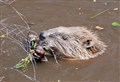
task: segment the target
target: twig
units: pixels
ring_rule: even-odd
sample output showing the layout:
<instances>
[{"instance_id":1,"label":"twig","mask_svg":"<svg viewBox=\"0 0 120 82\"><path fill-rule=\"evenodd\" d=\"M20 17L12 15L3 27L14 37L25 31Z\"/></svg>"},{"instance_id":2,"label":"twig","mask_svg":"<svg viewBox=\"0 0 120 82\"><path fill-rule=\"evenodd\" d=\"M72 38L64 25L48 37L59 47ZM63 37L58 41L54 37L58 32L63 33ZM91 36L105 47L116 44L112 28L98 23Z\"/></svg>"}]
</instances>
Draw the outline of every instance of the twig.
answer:
<instances>
[{"instance_id":1,"label":"twig","mask_svg":"<svg viewBox=\"0 0 120 82\"><path fill-rule=\"evenodd\" d=\"M14 38L10 35L9 34L8 38L16 43L22 47L24 51L25 50L26 51L22 45L22 43ZM2 30L5 32L6 32L8 31ZM4 25L3 27L5 27ZM9 33L5 33L7 34ZM6 28L7 28L7 27L6 26ZM9 36L10 36L10 37L9 38Z\"/></svg>"},{"instance_id":2,"label":"twig","mask_svg":"<svg viewBox=\"0 0 120 82\"><path fill-rule=\"evenodd\" d=\"M30 28L30 27L26 21L26 17L21 13L14 7L10 6L12 5L3 1L0 2L4 2L2 3L6 4L12 8L17 14L26 25L29 30Z\"/></svg>"},{"instance_id":3,"label":"twig","mask_svg":"<svg viewBox=\"0 0 120 82\"><path fill-rule=\"evenodd\" d=\"M0 78L0 82L6 77L3 76L1 77Z\"/></svg>"},{"instance_id":4,"label":"twig","mask_svg":"<svg viewBox=\"0 0 120 82\"><path fill-rule=\"evenodd\" d=\"M95 15L89 18L92 19L96 17L109 10L110 9L106 9L106 10L101 11L103 12L98 13Z\"/></svg>"},{"instance_id":5,"label":"twig","mask_svg":"<svg viewBox=\"0 0 120 82\"><path fill-rule=\"evenodd\" d=\"M26 52L27 52L24 47L24 46L21 45L21 42L16 41L16 40L9 37L8 38L17 44Z\"/></svg>"},{"instance_id":6,"label":"twig","mask_svg":"<svg viewBox=\"0 0 120 82\"><path fill-rule=\"evenodd\" d=\"M3 40L0 45L0 55L2 55L2 47L5 41L6 40ZM6 77L2 76L4 77L0 77L0 81L1 81ZM2 59L0 57L0 64L2 64ZM1 75L3 73L1 72L0 72Z\"/></svg>"},{"instance_id":7,"label":"twig","mask_svg":"<svg viewBox=\"0 0 120 82\"><path fill-rule=\"evenodd\" d=\"M16 24L13 25L19 30L19 33L22 33L25 38L27 38L23 32L25 30L20 30ZM18 33L17 34L18 36Z\"/></svg>"},{"instance_id":8,"label":"twig","mask_svg":"<svg viewBox=\"0 0 120 82\"><path fill-rule=\"evenodd\" d=\"M22 43L11 36L12 37L7 37L19 45L24 51L28 53L28 50L27 52L21 44L22 44ZM36 73L35 66L31 58L31 62L33 67L34 79L36 79ZM8 33L7 32L7 34L8 34ZM9 36L10 36L10 35L9 34Z\"/></svg>"},{"instance_id":9,"label":"twig","mask_svg":"<svg viewBox=\"0 0 120 82\"><path fill-rule=\"evenodd\" d=\"M8 0L8 4L7 1L1 0L0 1L0 2L5 3L10 5L11 4L17 0L10 1L9 3L9 0Z\"/></svg>"},{"instance_id":10,"label":"twig","mask_svg":"<svg viewBox=\"0 0 120 82\"><path fill-rule=\"evenodd\" d=\"M17 0L14 0L10 2L7 3L7 2L0 0L0 2L1 2L5 4L10 5L16 1ZM0 7L1 8L5 7L5 5L4 5Z\"/></svg>"},{"instance_id":11,"label":"twig","mask_svg":"<svg viewBox=\"0 0 120 82\"><path fill-rule=\"evenodd\" d=\"M10 17L0 20L0 23L2 23L8 20L9 18Z\"/></svg>"},{"instance_id":12,"label":"twig","mask_svg":"<svg viewBox=\"0 0 120 82\"><path fill-rule=\"evenodd\" d=\"M12 8L18 15L24 22L29 30L30 28L30 27L26 21L25 19L26 19L24 15L22 14L17 10L15 9L17 8L13 7Z\"/></svg>"},{"instance_id":13,"label":"twig","mask_svg":"<svg viewBox=\"0 0 120 82\"><path fill-rule=\"evenodd\" d=\"M31 32L35 34L36 35L38 35L36 32L29 29L26 29L26 27L25 26L17 25L17 26L25 28L26 31L27 30L29 31L29 34Z\"/></svg>"},{"instance_id":14,"label":"twig","mask_svg":"<svg viewBox=\"0 0 120 82\"><path fill-rule=\"evenodd\" d=\"M17 12L16 8L12 7L11 5L4 2L6 4L10 6L18 15L25 24L26 24L27 28L26 27L24 27L30 31L36 33L33 31L31 31L29 26L27 22L26 21L26 20L25 16L18 11ZM17 40L11 36L12 37L7 37L17 43L19 45L28 53L29 52L24 49L24 48L21 44L21 42ZM31 60L33 68L34 76L33 80L34 79L33 81L37 82L36 79L36 72L34 64L32 60ZM26 77L30 79L30 78L25 75ZM21 31L20 28L19 31ZM10 36L10 35L9 34L9 36ZM24 73L23 72L23 74L24 74Z\"/></svg>"},{"instance_id":15,"label":"twig","mask_svg":"<svg viewBox=\"0 0 120 82\"><path fill-rule=\"evenodd\" d=\"M21 74L27 78L32 81L39 82L41 82L29 76L18 70L13 68L12 66L10 69L16 71Z\"/></svg>"},{"instance_id":16,"label":"twig","mask_svg":"<svg viewBox=\"0 0 120 82\"><path fill-rule=\"evenodd\" d=\"M9 3L8 4L10 5L17 0L14 0Z\"/></svg>"},{"instance_id":17,"label":"twig","mask_svg":"<svg viewBox=\"0 0 120 82\"><path fill-rule=\"evenodd\" d=\"M10 34L8 37L11 40L18 44L24 51L28 53L28 51L25 50L25 48L22 46L22 43L19 40L17 40L14 38ZM33 67L34 79L36 79L36 70L35 70L35 67L33 62L31 58L31 62ZM16 30L18 28L20 32L22 32L22 34L25 36L25 34L16 26ZM7 29L7 27L2 23L2 26ZM14 32L13 30L10 32L9 33L6 33L7 35L13 32ZM3 30L4 32L7 32L7 31ZM9 36L11 36L9 37ZM15 30L15 29L14 29ZM27 40L26 40L27 41Z\"/></svg>"},{"instance_id":18,"label":"twig","mask_svg":"<svg viewBox=\"0 0 120 82\"><path fill-rule=\"evenodd\" d=\"M17 31L17 28L12 30L13 31L8 32L7 26L5 26L2 22L1 25L5 28L6 28L7 31L3 31L7 33L3 35L5 35L9 36L7 35L11 36L9 34L15 31L16 29ZM17 35L15 32L14 34L22 38L26 41L27 41L26 38L22 37L24 36ZM18 28L20 32L22 31ZM1 29L0 31L3 30L5 29ZM24 32L23 35L25 36ZM11 37L13 38L12 35ZM15 39L15 38L14 37L14 39ZM17 41L18 41L18 40L17 39Z\"/></svg>"}]
</instances>

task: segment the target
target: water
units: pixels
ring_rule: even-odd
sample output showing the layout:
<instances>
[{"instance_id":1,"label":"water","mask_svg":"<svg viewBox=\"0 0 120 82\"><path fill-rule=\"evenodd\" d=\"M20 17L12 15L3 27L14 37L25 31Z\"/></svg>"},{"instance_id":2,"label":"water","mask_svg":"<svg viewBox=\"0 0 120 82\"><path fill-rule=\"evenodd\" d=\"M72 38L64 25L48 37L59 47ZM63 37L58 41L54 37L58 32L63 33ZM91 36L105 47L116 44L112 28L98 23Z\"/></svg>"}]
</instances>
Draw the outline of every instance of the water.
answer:
<instances>
[{"instance_id":1,"label":"water","mask_svg":"<svg viewBox=\"0 0 120 82\"><path fill-rule=\"evenodd\" d=\"M111 23L115 21L119 22L120 16L120 2L116 0L116 2L111 0L109 1L103 1L105 0L94 2L88 0L86 1L80 0L72 1L74 0L69 1L63 0L51 0L47 1L47 0L43 1L39 0L17 0L11 5L13 6L29 20L27 22L31 23L30 28L31 26L31 29L39 34L41 31L60 26L85 26L89 29L91 29L97 33L98 33L100 37L108 46L106 53L94 59L92 59L85 61L78 61L58 60L59 65L55 63L57 62L51 57L48 58L50 62L41 63L39 62L35 65L37 66L36 73L36 79L40 81L41 82L119 82L119 45L120 47L119 40L119 35L120 31L119 27L113 27L112 28ZM20 73L14 70L9 69L17 63L23 58L26 56L26 53L17 45L13 43L8 39L6 39L4 44L1 49L2 49L2 53L0 55L0 77L5 77L1 80L4 82L33 82ZM1 15L0 20L4 19L9 17L9 20L5 21L9 24L16 24L25 25L18 16L11 8L11 7L1 3L0 8L2 16ZM31 63L28 67L28 70L24 74L28 75L33 78L33 69ZM89 18L105 10L108 9L110 9L109 10L91 19ZM100 26L104 28L105 29L100 31L93 28L96 26ZM119 10L114 10L114 8L119 8ZM3 67L7 68L8 69L4 69Z\"/></svg>"}]
</instances>

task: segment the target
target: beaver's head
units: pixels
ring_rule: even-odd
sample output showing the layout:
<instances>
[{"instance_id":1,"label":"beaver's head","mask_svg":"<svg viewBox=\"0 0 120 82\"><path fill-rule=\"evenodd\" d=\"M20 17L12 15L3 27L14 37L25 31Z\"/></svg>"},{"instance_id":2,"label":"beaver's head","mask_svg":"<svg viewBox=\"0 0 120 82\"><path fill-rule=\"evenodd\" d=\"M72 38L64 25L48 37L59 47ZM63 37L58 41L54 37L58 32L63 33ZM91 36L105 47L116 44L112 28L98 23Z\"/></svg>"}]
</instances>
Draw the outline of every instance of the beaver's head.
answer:
<instances>
[{"instance_id":1,"label":"beaver's head","mask_svg":"<svg viewBox=\"0 0 120 82\"><path fill-rule=\"evenodd\" d=\"M40 45L47 49L47 50L52 49L58 54L55 55L58 55L62 57L62 58L77 59L87 59L96 57L97 55L101 55L105 50L106 49L106 45L101 41L98 38L94 33L88 30L84 27L64 27L60 26L62 27L55 28L45 31L41 32L39 36L40 41Z\"/></svg>"}]
</instances>

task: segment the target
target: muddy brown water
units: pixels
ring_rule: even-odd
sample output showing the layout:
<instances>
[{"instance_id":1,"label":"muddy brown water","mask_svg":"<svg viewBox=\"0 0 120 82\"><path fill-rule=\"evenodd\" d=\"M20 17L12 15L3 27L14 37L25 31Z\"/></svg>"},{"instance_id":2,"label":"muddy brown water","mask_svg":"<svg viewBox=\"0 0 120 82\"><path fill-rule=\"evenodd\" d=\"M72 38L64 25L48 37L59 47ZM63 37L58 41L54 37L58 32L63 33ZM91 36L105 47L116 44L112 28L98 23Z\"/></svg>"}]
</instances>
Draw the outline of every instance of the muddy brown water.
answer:
<instances>
[{"instance_id":1,"label":"muddy brown water","mask_svg":"<svg viewBox=\"0 0 120 82\"><path fill-rule=\"evenodd\" d=\"M120 74L119 67L119 61L120 55L119 51L120 43L119 39L120 31L120 27L115 27L111 26L111 23L115 21L119 22L120 16L120 2L117 0L107 0L105 1L103 0L95 2L89 0L83 1L85 0L69 0L71 1L63 0L17 0L11 5L14 7L20 12L25 15L25 16L28 20L29 23L35 23L30 28L39 34L41 31L60 26L85 26L89 29L91 29L101 36L99 37L109 46L104 54L93 59L82 61L74 61L62 60L58 60L59 64L59 65L55 62L54 58L50 57L48 58L50 62L41 63L39 62L35 65L37 66L36 71L36 78L41 82L120 82L119 77L119 72ZM8 69L13 66L26 56L26 53L17 45L8 39L5 39L5 42L0 49L1 49L0 60L0 77L6 77L1 81L4 82L32 82L32 81L21 74L14 70ZM0 7L1 15L0 20L10 17L8 21L5 21L9 24L17 24L24 25L16 14L11 8L11 7L2 3L1 2ZM32 77L33 77L33 71L31 63L28 67L28 70L24 73ZM109 9L109 10L91 19L89 18L93 16L94 16L98 13L103 11L107 9ZM100 31L95 29L95 26L100 26L104 28L105 29ZM114 8L119 8L118 10L114 10Z\"/></svg>"}]
</instances>

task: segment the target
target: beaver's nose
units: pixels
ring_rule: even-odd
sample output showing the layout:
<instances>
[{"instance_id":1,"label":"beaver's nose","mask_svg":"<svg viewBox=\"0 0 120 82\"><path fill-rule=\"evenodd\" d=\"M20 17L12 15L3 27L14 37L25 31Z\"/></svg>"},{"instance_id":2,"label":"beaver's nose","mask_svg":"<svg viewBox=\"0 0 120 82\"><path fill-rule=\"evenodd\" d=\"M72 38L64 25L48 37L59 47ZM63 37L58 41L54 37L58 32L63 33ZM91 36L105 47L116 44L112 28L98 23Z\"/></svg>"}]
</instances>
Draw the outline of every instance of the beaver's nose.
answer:
<instances>
[{"instance_id":1,"label":"beaver's nose","mask_svg":"<svg viewBox=\"0 0 120 82\"><path fill-rule=\"evenodd\" d=\"M41 32L39 36L39 40L43 41L45 39L44 32Z\"/></svg>"}]
</instances>

